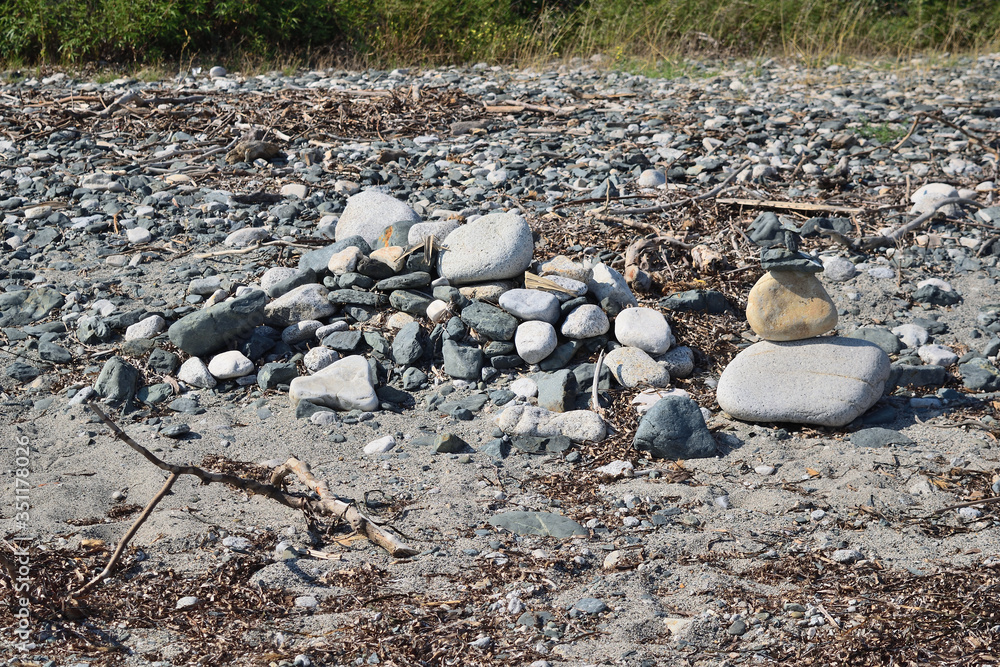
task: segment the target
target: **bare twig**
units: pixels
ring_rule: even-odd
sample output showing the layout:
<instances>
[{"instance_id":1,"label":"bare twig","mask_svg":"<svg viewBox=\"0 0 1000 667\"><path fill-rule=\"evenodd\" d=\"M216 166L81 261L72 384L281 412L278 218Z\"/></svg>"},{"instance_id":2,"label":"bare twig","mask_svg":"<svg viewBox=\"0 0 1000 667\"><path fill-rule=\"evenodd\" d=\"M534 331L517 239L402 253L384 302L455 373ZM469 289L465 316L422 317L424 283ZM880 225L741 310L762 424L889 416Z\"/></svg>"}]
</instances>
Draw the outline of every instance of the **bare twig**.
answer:
<instances>
[{"instance_id":1,"label":"bare twig","mask_svg":"<svg viewBox=\"0 0 1000 667\"><path fill-rule=\"evenodd\" d=\"M603 417L604 411L599 402L599 391L598 393L601 372L604 358L604 351L602 348L595 365L594 376L591 389L591 406L594 412Z\"/></svg>"},{"instance_id":2,"label":"bare twig","mask_svg":"<svg viewBox=\"0 0 1000 667\"><path fill-rule=\"evenodd\" d=\"M351 504L336 498L324 482L315 479L306 464L293 457L274 471L270 485L232 475L207 471L197 466L169 464L161 460L129 436L119 427L93 402L88 402L89 406L103 423L111 429L115 436L159 468L175 475L193 475L205 484L214 483L226 484L250 493L267 497L291 508L309 511L321 515L331 516L348 522L358 532L385 549L395 557L409 557L419 552L400 541L366 517ZM320 496L319 501L306 497L287 493L277 486L289 472L295 472L300 480Z\"/></svg>"},{"instance_id":3,"label":"bare twig","mask_svg":"<svg viewBox=\"0 0 1000 667\"><path fill-rule=\"evenodd\" d=\"M730 173L724 180L711 190L696 196L688 197L684 199L655 206L649 207L636 208L614 209L607 212L614 215L638 215L652 213L662 212L676 208L701 200L712 198L721 192L745 169L753 164L749 161L745 161Z\"/></svg>"},{"instance_id":4,"label":"bare twig","mask_svg":"<svg viewBox=\"0 0 1000 667\"><path fill-rule=\"evenodd\" d=\"M173 485L180 476L176 473L171 473L161 489L150 501L142 513L133 524L127 533L123 536L111 558L105 568L89 582L77 590L69 594L69 598L76 598L84 595L112 573L121 557L125 549L140 527L149 517L156 506L169 492Z\"/></svg>"}]
</instances>

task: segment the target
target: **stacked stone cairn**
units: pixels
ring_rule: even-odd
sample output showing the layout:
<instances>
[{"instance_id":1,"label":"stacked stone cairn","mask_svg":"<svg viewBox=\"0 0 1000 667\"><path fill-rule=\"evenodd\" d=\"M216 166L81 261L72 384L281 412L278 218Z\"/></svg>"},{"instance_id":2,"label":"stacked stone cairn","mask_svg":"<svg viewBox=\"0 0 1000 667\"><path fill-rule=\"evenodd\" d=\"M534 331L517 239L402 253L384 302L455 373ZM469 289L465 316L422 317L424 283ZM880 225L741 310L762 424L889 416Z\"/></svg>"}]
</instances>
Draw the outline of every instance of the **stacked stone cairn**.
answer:
<instances>
[{"instance_id":1,"label":"stacked stone cairn","mask_svg":"<svg viewBox=\"0 0 1000 667\"><path fill-rule=\"evenodd\" d=\"M607 390L611 378L624 387L668 388L672 375L684 378L694 370L693 351L675 346L670 327L660 310L640 307L622 275L602 262L580 263L563 256L535 263L532 230L517 212L493 212L423 220L409 206L377 188L352 196L335 227L333 244L301 255L298 268L274 267L262 274L258 283L222 289L217 281L196 288L209 296L204 306L175 321L167 330L171 342L190 356L176 373L184 388L210 388L225 382L286 391L297 416L321 425L363 420L364 413L382 409L397 411L414 405L412 392L448 379L474 389L469 400L445 401L442 394L432 395L426 409L440 409L464 420L489 403L503 407L495 422L510 437L562 440L542 444L550 451L563 451L569 442L602 441L608 433L603 418L588 405L596 365L575 358L609 350L598 383ZM647 411L636 438L637 446L672 458L715 455L715 444L696 403L682 393L645 395ZM251 244L271 237L265 228L234 231L226 245ZM528 365L528 374L504 389L488 386L502 374ZM525 271L536 271L535 289L524 287Z\"/></svg>"},{"instance_id":2,"label":"stacked stone cairn","mask_svg":"<svg viewBox=\"0 0 1000 667\"><path fill-rule=\"evenodd\" d=\"M754 422L778 422L838 427L845 426L863 414L879 400L890 374L890 360L884 351L875 344L859 339L825 335L837 326L837 309L817 275L824 267L809 256L796 252L794 240L786 236L785 240L793 249L774 248L762 250L762 267L767 271L750 291L746 311L747 320L755 334L763 339L740 352L722 373L717 390L717 400L720 407L733 418Z\"/></svg>"}]
</instances>

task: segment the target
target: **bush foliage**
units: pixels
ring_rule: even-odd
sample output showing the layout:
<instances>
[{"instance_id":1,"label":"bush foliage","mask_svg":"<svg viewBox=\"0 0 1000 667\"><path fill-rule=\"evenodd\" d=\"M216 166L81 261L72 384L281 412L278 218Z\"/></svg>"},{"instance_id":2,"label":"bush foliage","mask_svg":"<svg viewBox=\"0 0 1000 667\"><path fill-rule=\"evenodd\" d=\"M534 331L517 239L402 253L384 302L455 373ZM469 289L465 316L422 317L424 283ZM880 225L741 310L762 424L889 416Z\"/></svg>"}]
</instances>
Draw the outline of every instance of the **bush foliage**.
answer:
<instances>
[{"instance_id":1,"label":"bush foliage","mask_svg":"<svg viewBox=\"0 0 1000 667\"><path fill-rule=\"evenodd\" d=\"M312 57L330 54L384 64L506 61L608 52L658 56L696 49L732 55L791 54L824 54L895 55L923 50L971 50L997 47L1000 30L1000 13L993 2L979 0L587 0L4 0L0 5L0 59L18 64L101 61L143 63L203 56L272 58L281 53Z\"/></svg>"}]
</instances>

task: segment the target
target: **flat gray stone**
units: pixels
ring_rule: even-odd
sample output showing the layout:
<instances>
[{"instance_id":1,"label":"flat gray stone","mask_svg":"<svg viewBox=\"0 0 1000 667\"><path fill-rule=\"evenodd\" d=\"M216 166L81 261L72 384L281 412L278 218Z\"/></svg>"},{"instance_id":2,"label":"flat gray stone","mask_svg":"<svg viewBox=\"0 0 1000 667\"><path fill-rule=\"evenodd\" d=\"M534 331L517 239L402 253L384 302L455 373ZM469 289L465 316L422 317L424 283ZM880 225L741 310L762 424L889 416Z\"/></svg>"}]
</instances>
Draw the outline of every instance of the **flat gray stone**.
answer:
<instances>
[{"instance_id":1,"label":"flat gray stone","mask_svg":"<svg viewBox=\"0 0 1000 667\"><path fill-rule=\"evenodd\" d=\"M828 337L786 342L761 341L742 351L723 372L717 388L717 400L721 408L734 418L755 422L784 422L838 427L846 425L862 414L880 398L890 373L890 361L884 351L874 344L853 338Z\"/></svg>"},{"instance_id":2,"label":"flat gray stone","mask_svg":"<svg viewBox=\"0 0 1000 667\"><path fill-rule=\"evenodd\" d=\"M519 511L515 512L508 512L494 516L489 519L489 524L501 528L518 535L529 535L546 536L560 538L568 538L576 536L588 536L587 531L580 524L565 516L546 512L532 512Z\"/></svg>"},{"instance_id":3,"label":"flat gray stone","mask_svg":"<svg viewBox=\"0 0 1000 667\"><path fill-rule=\"evenodd\" d=\"M328 299L328 289L319 284L312 283L300 286L284 294L267 304L264 311L266 321L270 326L286 327L303 320L320 320L330 316L336 312L336 308Z\"/></svg>"},{"instance_id":4,"label":"flat gray stone","mask_svg":"<svg viewBox=\"0 0 1000 667\"><path fill-rule=\"evenodd\" d=\"M654 458L677 460L708 458L716 455L717 451L716 442L707 427L699 406L689 398L678 396L665 396L656 402L640 420L633 443L637 449L649 451Z\"/></svg>"},{"instance_id":5,"label":"flat gray stone","mask_svg":"<svg viewBox=\"0 0 1000 667\"><path fill-rule=\"evenodd\" d=\"M865 447L878 448L888 446L894 444L913 444L914 441L905 435L894 430L880 427L865 428L850 435L850 442L859 447Z\"/></svg>"},{"instance_id":6,"label":"flat gray stone","mask_svg":"<svg viewBox=\"0 0 1000 667\"><path fill-rule=\"evenodd\" d=\"M879 327L862 327L847 335L848 337L867 341L876 345L880 348L887 354L897 354L903 350L905 346L895 334L887 329Z\"/></svg>"},{"instance_id":7,"label":"flat gray stone","mask_svg":"<svg viewBox=\"0 0 1000 667\"><path fill-rule=\"evenodd\" d=\"M539 290L531 289L512 289L502 294L499 299L499 306L522 321L542 321L554 324L558 321L560 314L559 300L553 294Z\"/></svg>"}]
</instances>

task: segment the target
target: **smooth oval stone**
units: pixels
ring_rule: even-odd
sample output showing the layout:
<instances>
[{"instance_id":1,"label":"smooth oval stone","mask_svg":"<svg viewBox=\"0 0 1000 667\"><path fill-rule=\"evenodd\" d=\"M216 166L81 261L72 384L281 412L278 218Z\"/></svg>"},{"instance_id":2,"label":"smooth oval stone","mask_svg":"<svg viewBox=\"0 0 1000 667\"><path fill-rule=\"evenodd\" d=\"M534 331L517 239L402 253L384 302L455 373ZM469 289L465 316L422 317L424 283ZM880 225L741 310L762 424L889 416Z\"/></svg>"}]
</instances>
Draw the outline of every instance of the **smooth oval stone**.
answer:
<instances>
[{"instance_id":1,"label":"smooth oval stone","mask_svg":"<svg viewBox=\"0 0 1000 667\"><path fill-rule=\"evenodd\" d=\"M610 329L610 323L607 316L601 308L592 304L584 304L577 307L568 314L561 327L560 332L569 339L583 339L602 335Z\"/></svg>"},{"instance_id":2,"label":"smooth oval stone","mask_svg":"<svg viewBox=\"0 0 1000 667\"><path fill-rule=\"evenodd\" d=\"M881 396L890 372L890 359L877 345L853 338L829 337L789 342L760 341L738 354L722 373L717 390L717 400L721 408L734 418L756 422L784 422L838 427L848 424L871 407Z\"/></svg>"},{"instance_id":3,"label":"smooth oval stone","mask_svg":"<svg viewBox=\"0 0 1000 667\"><path fill-rule=\"evenodd\" d=\"M517 328L515 335L515 343L517 354L529 364L536 364L548 357L557 347L558 341L555 329L550 323L541 321L528 321L520 324Z\"/></svg>"},{"instance_id":4,"label":"smooth oval stone","mask_svg":"<svg viewBox=\"0 0 1000 667\"><path fill-rule=\"evenodd\" d=\"M496 280L518 277L527 269L531 262L534 248L531 229L522 217L513 213L494 213L479 218L451 232L445 239L446 250L442 252L438 261L438 273L452 284L458 284Z\"/></svg>"},{"instance_id":5,"label":"smooth oval stone","mask_svg":"<svg viewBox=\"0 0 1000 667\"><path fill-rule=\"evenodd\" d=\"M755 333L766 340L775 341L794 341L818 336L833 329L837 323L837 308L821 283L813 274L795 271L771 271L762 276L750 291L746 312L747 320Z\"/></svg>"},{"instance_id":6,"label":"smooth oval stone","mask_svg":"<svg viewBox=\"0 0 1000 667\"><path fill-rule=\"evenodd\" d=\"M286 327L303 320L318 320L331 316L336 312L336 308L328 301L328 290L320 284L312 283L298 287L268 303L264 308L265 322L274 326Z\"/></svg>"},{"instance_id":7,"label":"smooth oval stone","mask_svg":"<svg viewBox=\"0 0 1000 667\"><path fill-rule=\"evenodd\" d=\"M373 248L387 245L392 242L393 237L402 237L402 243L406 242L409 230L413 225L420 222L420 218L410 206L378 189L370 189L350 197L336 225L335 237L338 242L355 235L360 236Z\"/></svg>"},{"instance_id":8,"label":"smooth oval stone","mask_svg":"<svg viewBox=\"0 0 1000 667\"><path fill-rule=\"evenodd\" d=\"M552 294L535 289L512 289L501 295L499 299L499 305L509 313L522 320L538 320L554 324L558 321L560 314L559 300Z\"/></svg>"},{"instance_id":9,"label":"smooth oval stone","mask_svg":"<svg viewBox=\"0 0 1000 667\"><path fill-rule=\"evenodd\" d=\"M663 314L651 308L639 307L625 309L619 313L615 320L615 337L623 345L640 349L650 354L655 355L663 354L669 349L671 341L671 330Z\"/></svg>"}]
</instances>

